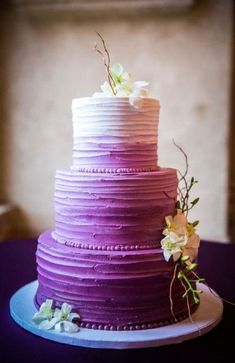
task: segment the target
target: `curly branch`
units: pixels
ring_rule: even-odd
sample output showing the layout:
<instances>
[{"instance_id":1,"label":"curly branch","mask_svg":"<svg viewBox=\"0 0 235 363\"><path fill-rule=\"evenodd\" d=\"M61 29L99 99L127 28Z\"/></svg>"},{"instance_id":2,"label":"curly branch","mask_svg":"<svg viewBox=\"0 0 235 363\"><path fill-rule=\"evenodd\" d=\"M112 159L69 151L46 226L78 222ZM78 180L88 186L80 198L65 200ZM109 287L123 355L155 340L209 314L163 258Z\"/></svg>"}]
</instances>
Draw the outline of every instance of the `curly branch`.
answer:
<instances>
[{"instance_id":1,"label":"curly branch","mask_svg":"<svg viewBox=\"0 0 235 363\"><path fill-rule=\"evenodd\" d=\"M189 165L188 160L187 154L185 152L178 144L177 145L175 141L173 138L173 142L174 144L183 155L185 159L186 168L184 174L182 174L180 173L182 178L185 178L187 176L188 172Z\"/></svg>"},{"instance_id":2,"label":"curly branch","mask_svg":"<svg viewBox=\"0 0 235 363\"><path fill-rule=\"evenodd\" d=\"M116 95L116 93L114 87L115 83L111 73L110 70L110 56L109 52L107 48L104 40L100 33L96 31L96 33L101 40L104 50L105 54L99 49L97 44L95 42L94 48L102 57L106 70L108 77L108 81L114 95ZM107 56L107 61L106 59Z\"/></svg>"}]
</instances>

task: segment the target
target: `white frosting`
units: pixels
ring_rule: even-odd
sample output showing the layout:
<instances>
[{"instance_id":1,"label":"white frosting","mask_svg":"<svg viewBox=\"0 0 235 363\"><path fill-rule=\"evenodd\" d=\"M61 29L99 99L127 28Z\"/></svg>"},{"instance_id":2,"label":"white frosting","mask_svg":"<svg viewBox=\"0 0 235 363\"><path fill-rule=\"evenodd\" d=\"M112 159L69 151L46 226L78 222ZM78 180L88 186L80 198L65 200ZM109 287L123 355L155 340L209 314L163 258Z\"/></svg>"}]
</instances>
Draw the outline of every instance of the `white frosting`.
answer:
<instances>
[{"instance_id":1,"label":"white frosting","mask_svg":"<svg viewBox=\"0 0 235 363\"><path fill-rule=\"evenodd\" d=\"M157 126L159 114L159 101L152 98L145 98L141 97L141 107L135 108L129 102L129 97L89 97L85 98L74 99L72 103L73 121L73 139L87 137L91 142L94 137L109 137L111 142L117 142L117 137L124 138L126 142L137 141L156 142L157 136Z\"/></svg>"},{"instance_id":2,"label":"white frosting","mask_svg":"<svg viewBox=\"0 0 235 363\"><path fill-rule=\"evenodd\" d=\"M136 108L130 104L129 97L122 97L113 96L109 97L101 97L97 98L93 97L74 99L72 104L73 120L73 165L82 168L126 168L130 169L143 168L156 168L157 162L157 136L159 109L159 103L156 99L150 98L141 98L142 102L141 107Z\"/></svg>"}]
</instances>

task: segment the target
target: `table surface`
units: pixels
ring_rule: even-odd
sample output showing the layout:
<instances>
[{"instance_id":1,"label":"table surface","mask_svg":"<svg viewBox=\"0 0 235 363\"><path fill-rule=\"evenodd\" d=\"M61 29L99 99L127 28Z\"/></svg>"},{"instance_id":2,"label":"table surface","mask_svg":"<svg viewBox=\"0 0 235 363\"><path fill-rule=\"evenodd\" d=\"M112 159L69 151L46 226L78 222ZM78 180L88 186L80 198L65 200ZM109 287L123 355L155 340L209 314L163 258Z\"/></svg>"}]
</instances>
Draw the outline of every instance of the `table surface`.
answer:
<instances>
[{"instance_id":1,"label":"table surface","mask_svg":"<svg viewBox=\"0 0 235 363\"><path fill-rule=\"evenodd\" d=\"M36 363L41 362L45 363L64 362L70 363L77 362L94 363L105 362L113 363L134 362L147 362L164 363L176 360L191 362L227 362L233 352L235 342L234 338L235 320L235 307L224 302L224 316L219 325L210 332L200 337L180 344L160 347L130 350L115 350L82 348L61 344L38 337L19 327L11 318L9 312L9 299L16 290L27 283L36 279L36 268L35 255L37 240L33 239L26 240L8 241L0 245L0 359L1 363L28 362ZM235 244L226 244L202 241L200 249L199 258L199 275L206 278L209 285L223 298L235 302Z\"/></svg>"}]
</instances>

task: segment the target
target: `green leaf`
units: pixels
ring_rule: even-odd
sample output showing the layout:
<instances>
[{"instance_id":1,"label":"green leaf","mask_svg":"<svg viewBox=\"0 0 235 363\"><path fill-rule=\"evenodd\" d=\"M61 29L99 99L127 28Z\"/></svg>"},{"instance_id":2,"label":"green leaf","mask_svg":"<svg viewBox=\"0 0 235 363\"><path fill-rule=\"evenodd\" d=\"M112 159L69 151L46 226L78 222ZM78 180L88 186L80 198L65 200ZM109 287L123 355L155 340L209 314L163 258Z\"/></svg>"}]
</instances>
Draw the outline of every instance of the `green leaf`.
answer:
<instances>
[{"instance_id":1,"label":"green leaf","mask_svg":"<svg viewBox=\"0 0 235 363\"><path fill-rule=\"evenodd\" d=\"M198 265L195 263L190 264L188 267L187 265L187 270L192 271L196 269Z\"/></svg>"},{"instance_id":2,"label":"green leaf","mask_svg":"<svg viewBox=\"0 0 235 363\"><path fill-rule=\"evenodd\" d=\"M200 199L199 197L195 199L191 202L190 202L192 206L196 205Z\"/></svg>"},{"instance_id":3,"label":"green leaf","mask_svg":"<svg viewBox=\"0 0 235 363\"><path fill-rule=\"evenodd\" d=\"M178 277L180 279L182 279L183 275L182 271L179 271L178 274L177 278Z\"/></svg>"},{"instance_id":4,"label":"green leaf","mask_svg":"<svg viewBox=\"0 0 235 363\"><path fill-rule=\"evenodd\" d=\"M204 278L200 278L196 281L201 282L205 282L207 280Z\"/></svg>"},{"instance_id":5,"label":"green leaf","mask_svg":"<svg viewBox=\"0 0 235 363\"><path fill-rule=\"evenodd\" d=\"M190 257L188 256L182 256L181 258L182 262L184 262L188 260L189 260Z\"/></svg>"},{"instance_id":6,"label":"green leaf","mask_svg":"<svg viewBox=\"0 0 235 363\"><path fill-rule=\"evenodd\" d=\"M195 183L194 182L194 177L192 177L191 180L191 184Z\"/></svg>"},{"instance_id":7,"label":"green leaf","mask_svg":"<svg viewBox=\"0 0 235 363\"><path fill-rule=\"evenodd\" d=\"M192 225L194 227L195 227L200 223L199 220L197 220L193 222Z\"/></svg>"}]
</instances>

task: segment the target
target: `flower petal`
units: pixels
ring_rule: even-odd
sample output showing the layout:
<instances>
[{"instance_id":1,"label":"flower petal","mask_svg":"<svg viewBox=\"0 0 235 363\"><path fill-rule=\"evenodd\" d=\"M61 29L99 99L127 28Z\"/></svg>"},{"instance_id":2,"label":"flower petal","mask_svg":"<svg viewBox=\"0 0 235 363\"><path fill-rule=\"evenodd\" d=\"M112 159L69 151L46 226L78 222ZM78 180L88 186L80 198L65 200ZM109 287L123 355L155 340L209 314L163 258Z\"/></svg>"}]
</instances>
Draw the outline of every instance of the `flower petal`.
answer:
<instances>
[{"instance_id":1,"label":"flower petal","mask_svg":"<svg viewBox=\"0 0 235 363\"><path fill-rule=\"evenodd\" d=\"M170 242L171 243L169 236L169 235L170 234L166 235L167 236L163 238L160 242L162 247L165 248L166 244L168 244Z\"/></svg>"},{"instance_id":2,"label":"flower petal","mask_svg":"<svg viewBox=\"0 0 235 363\"><path fill-rule=\"evenodd\" d=\"M131 74L127 72L123 72L121 76L121 80L124 81L130 81L131 77Z\"/></svg>"},{"instance_id":3,"label":"flower petal","mask_svg":"<svg viewBox=\"0 0 235 363\"><path fill-rule=\"evenodd\" d=\"M110 85L106 80L102 86L101 84L101 89L105 95L106 96L112 96L113 94L113 93L112 89Z\"/></svg>"},{"instance_id":4,"label":"flower petal","mask_svg":"<svg viewBox=\"0 0 235 363\"><path fill-rule=\"evenodd\" d=\"M53 314L53 309L51 308L53 303L53 300L49 300L49 299L45 301L47 302L43 302L40 307L38 312L35 313L32 319L35 323L38 323L43 320L49 319L50 320L52 318Z\"/></svg>"},{"instance_id":5,"label":"flower petal","mask_svg":"<svg viewBox=\"0 0 235 363\"><path fill-rule=\"evenodd\" d=\"M181 251L175 251L172 253L173 259L174 263L175 262L181 257L182 253Z\"/></svg>"},{"instance_id":6,"label":"flower petal","mask_svg":"<svg viewBox=\"0 0 235 363\"><path fill-rule=\"evenodd\" d=\"M40 311L50 310L52 308L53 300L51 299L46 299L46 301L41 304L39 311L42 312Z\"/></svg>"},{"instance_id":7,"label":"flower petal","mask_svg":"<svg viewBox=\"0 0 235 363\"><path fill-rule=\"evenodd\" d=\"M169 261L172 255L170 251L168 250L164 250L163 253L164 257L167 262Z\"/></svg>"},{"instance_id":8,"label":"flower petal","mask_svg":"<svg viewBox=\"0 0 235 363\"><path fill-rule=\"evenodd\" d=\"M79 331L79 326L76 324L69 321L64 321L63 323L63 327L64 331L70 333L74 333L78 331Z\"/></svg>"},{"instance_id":9,"label":"flower petal","mask_svg":"<svg viewBox=\"0 0 235 363\"><path fill-rule=\"evenodd\" d=\"M62 332L63 328L63 324L62 326L63 322L61 321L60 321L54 325L56 326L54 327L55 331L60 332Z\"/></svg>"},{"instance_id":10,"label":"flower petal","mask_svg":"<svg viewBox=\"0 0 235 363\"><path fill-rule=\"evenodd\" d=\"M137 89L142 88L146 87L150 84L144 81L137 81L133 83L134 88L136 89L139 88Z\"/></svg>"},{"instance_id":11,"label":"flower petal","mask_svg":"<svg viewBox=\"0 0 235 363\"><path fill-rule=\"evenodd\" d=\"M55 325L59 320L58 318L53 318L50 320L43 320L39 325L39 329L48 330L54 327Z\"/></svg>"},{"instance_id":12,"label":"flower petal","mask_svg":"<svg viewBox=\"0 0 235 363\"><path fill-rule=\"evenodd\" d=\"M62 311L58 308L56 308L54 312L54 317L58 318L60 320L62 316Z\"/></svg>"},{"instance_id":13,"label":"flower petal","mask_svg":"<svg viewBox=\"0 0 235 363\"><path fill-rule=\"evenodd\" d=\"M171 227L171 226L173 222L173 217L170 215L169 215L165 217L165 222L166 220L167 227Z\"/></svg>"},{"instance_id":14,"label":"flower petal","mask_svg":"<svg viewBox=\"0 0 235 363\"><path fill-rule=\"evenodd\" d=\"M200 245L200 239L199 235L198 235L195 233L193 233L189 238L188 240L187 247L192 248L196 248L198 249Z\"/></svg>"},{"instance_id":15,"label":"flower petal","mask_svg":"<svg viewBox=\"0 0 235 363\"><path fill-rule=\"evenodd\" d=\"M118 77L120 77L122 74L124 69L123 68L122 64L118 63L116 63L111 67L111 71Z\"/></svg>"},{"instance_id":16,"label":"flower petal","mask_svg":"<svg viewBox=\"0 0 235 363\"><path fill-rule=\"evenodd\" d=\"M187 247L183 249L183 255L185 255L189 256L189 260L192 262L194 262L196 260L198 253L198 249L196 248L187 248Z\"/></svg>"},{"instance_id":17,"label":"flower petal","mask_svg":"<svg viewBox=\"0 0 235 363\"><path fill-rule=\"evenodd\" d=\"M68 314L67 320L72 322L73 319L78 318L79 320L80 316L80 315L76 313L72 313Z\"/></svg>"},{"instance_id":18,"label":"flower petal","mask_svg":"<svg viewBox=\"0 0 235 363\"><path fill-rule=\"evenodd\" d=\"M178 242L179 242L179 237L176 233L171 231L169 234L170 241L175 244Z\"/></svg>"},{"instance_id":19,"label":"flower petal","mask_svg":"<svg viewBox=\"0 0 235 363\"><path fill-rule=\"evenodd\" d=\"M165 228L162 233L162 234L166 236L169 235L170 231L169 232L168 228Z\"/></svg>"},{"instance_id":20,"label":"flower petal","mask_svg":"<svg viewBox=\"0 0 235 363\"><path fill-rule=\"evenodd\" d=\"M67 304L68 303L63 303L61 307L61 310L62 314L66 316L70 313L72 309L71 305Z\"/></svg>"},{"instance_id":21,"label":"flower petal","mask_svg":"<svg viewBox=\"0 0 235 363\"><path fill-rule=\"evenodd\" d=\"M36 323L37 323L37 324L46 319L48 318L46 317L45 316L45 315L40 312L36 312L33 316L32 320Z\"/></svg>"},{"instance_id":22,"label":"flower petal","mask_svg":"<svg viewBox=\"0 0 235 363\"><path fill-rule=\"evenodd\" d=\"M143 100L142 98L138 96L130 95L129 99L129 103L135 108L139 109L141 108L143 104Z\"/></svg>"},{"instance_id":23,"label":"flower petal","mask_svg":"<svg viewBox=\"0 0 235 363\"><path fill-rule=\"evenodd\" d=\"M149 97L149 94L147 90L145 89L140 89L139 92L139 97L144 97L142 98L146 97Z\"/></svg>"},{"instance_id":24,"label":"flower petal","mask_svg":"<svg viewBox=\"0 0 235 363\"><path fill-rule=\"evenodd\" d=\"M129 84L125 82L126 83L119 83L115 86L115 90L116 90L118 96L129 96L131 94L132 90L129 85Z\"/></svg>"}]
</instances>

